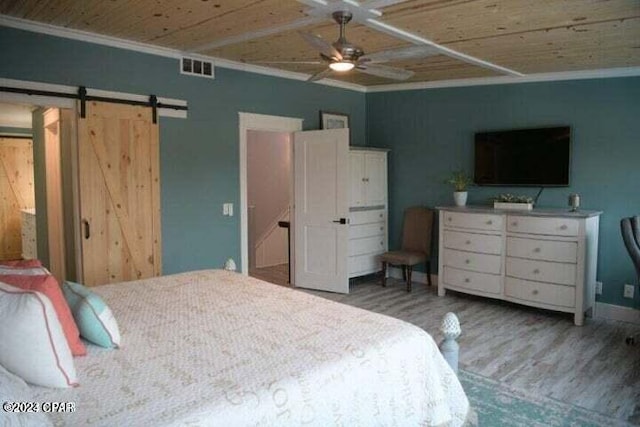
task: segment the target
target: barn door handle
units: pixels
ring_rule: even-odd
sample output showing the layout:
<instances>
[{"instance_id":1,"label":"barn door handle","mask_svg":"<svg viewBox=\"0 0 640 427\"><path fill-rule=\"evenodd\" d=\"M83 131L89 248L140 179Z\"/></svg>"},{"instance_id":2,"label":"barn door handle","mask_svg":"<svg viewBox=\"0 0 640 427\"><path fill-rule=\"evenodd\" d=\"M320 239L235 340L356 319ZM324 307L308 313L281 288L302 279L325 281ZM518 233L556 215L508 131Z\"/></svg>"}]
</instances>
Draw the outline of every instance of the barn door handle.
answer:
<instances>
[{"instance_id":1,"label":"barn door handle","mask_svg":"<svg viewBox=\"0 0 640 427\"><path fill-rule=\"evenodd\" d=\"M341 218L338 220L334 220L333 223L346 224L347 224L347 219L345 218Z\"/></svg>"},{"instance_id":2,"label":"barn door handle","mask_svg":"<svg viewBox=\"0 0 640 427\"><path fill-rule=\"evenodd\" d=\"M86 220L82 220L82 221L84 228L84 237L85 239L89 239L90 237L90 225L88 221Z\"/></svg>"}]
</instances>

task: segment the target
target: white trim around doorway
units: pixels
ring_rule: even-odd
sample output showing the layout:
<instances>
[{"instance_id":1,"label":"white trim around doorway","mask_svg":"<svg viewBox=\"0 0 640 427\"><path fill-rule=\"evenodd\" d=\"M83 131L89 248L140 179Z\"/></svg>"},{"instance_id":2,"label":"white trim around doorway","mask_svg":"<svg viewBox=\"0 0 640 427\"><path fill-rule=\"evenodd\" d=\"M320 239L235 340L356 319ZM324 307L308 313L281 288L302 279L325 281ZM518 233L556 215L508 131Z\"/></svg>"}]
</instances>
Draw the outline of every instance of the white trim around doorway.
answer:
<instances>
[{"instance_id":1,"label":"white trim around doorway","mask_svg":"<svg viewBox=\"0 0 640 427\"><path fill-rule=\"evenodd\" d=\"M248 239L248 220L247 211L248 207L247 194L247 131L251 130L279 132L286 132L290 133L302 131L303 119L299 118L276 116L239 112L239 143L240 173L240 215L241 237L241 273L247 276L249 272Z\"/></svg>"}]
</instances>

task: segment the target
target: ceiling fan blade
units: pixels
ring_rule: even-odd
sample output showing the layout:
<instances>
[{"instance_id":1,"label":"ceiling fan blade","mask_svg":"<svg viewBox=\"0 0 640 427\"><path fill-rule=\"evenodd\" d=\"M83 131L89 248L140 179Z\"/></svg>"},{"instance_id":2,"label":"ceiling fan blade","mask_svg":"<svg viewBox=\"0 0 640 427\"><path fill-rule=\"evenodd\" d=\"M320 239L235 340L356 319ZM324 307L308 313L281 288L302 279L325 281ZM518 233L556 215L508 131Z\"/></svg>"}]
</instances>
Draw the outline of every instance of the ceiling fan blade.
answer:
<instances>
[{"instance_id":1,"label":"ceiling fan blade","mask_svg":"<svg viewBox=\"0 0 640 427\"><path fill-rule=\"evenodd\" d=\"M300 31L299 33L307 43L320 52L326 56L330 58L334 58L337 60L342 60L342 55L330 43L319 37L310 33Z\"/></svg>"},{"instance_id":2,"label":"ceiling fan blade","mask_svg":"<svg viewBox=\"0 0 640 427\"><path fill-rule=\"evenodd\" d=\"M328 68L324 70L313 75L308 79L306 80L311 82L320 80L330 75L332 71L330 68Z\"/></svg>"},{"instance_id":3,"label":"ceiling fan blade","mask_svg":"<svg viewBox=\"0 0 640 427\"><path fill-rule=\"evenodd\" d=\"M431 46L425 45L417 45L403 48L386 50L362 56L359 60L359 62L374 63L380 63L405 60L417 58L422 58L439 54L438 50Z\"/></svg>"},{"instance_id":4,"label":"ceiling fan blade","mask_svg":"<svg viewBox=\"0 0 640 427\"><path fill-rule=\"evenodd\" d=\"M413 71L406 70L399 68L376 64L361 64L356 67L358 71L375 76L387 78L397 80L405 80L411 77L415 74Z\"/></svg>"}]
</instances>

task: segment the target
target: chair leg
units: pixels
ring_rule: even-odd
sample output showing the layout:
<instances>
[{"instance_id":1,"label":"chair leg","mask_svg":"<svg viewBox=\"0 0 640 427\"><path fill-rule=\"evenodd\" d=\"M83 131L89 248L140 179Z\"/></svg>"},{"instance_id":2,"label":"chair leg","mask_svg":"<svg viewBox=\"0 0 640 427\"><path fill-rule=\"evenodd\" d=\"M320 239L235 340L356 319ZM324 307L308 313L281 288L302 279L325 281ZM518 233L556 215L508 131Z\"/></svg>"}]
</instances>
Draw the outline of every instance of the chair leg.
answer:
<instances>
[{"instance_id":1,"label":"chair leg","mask_svg":"<svg viewBox=\"0 0 640 427\"><path fill-rule=\"evenodd\" d=\"M427 260L426 263L426 268L427 280L428 286L432 286L431 271L431 267L430 260Z\"/></svg>"},{"instance_id":2,"label":"chair leg","mask_svg":"<svg viewBox=\"0 0 640 427\"><path fill-rule=\"evenodd\" d=\"M387 262L383 261L382 264L382 286L385 287L386 287L387 266Z\"/></svg>"},{"instance_id":3,"label":"chair leg","mask_svg":"<svg viewBox=\"0 0 640 427\"><path fill-rule=\"evenodd\" d=\"M411 292L412 290L412 266L408 266L406 267L407 271L407 292Z\"/></svg>"},{"instance_id":4,"label":"chair leg","mask_svg":"<svg viewBox=\"0 0 640 427\"><path fill-rule=\"evenodd\" d=\"M404 265L402 265L402 270L403 280L406 281L407 279L407 267Z\"/></svg>"}]
</instances>

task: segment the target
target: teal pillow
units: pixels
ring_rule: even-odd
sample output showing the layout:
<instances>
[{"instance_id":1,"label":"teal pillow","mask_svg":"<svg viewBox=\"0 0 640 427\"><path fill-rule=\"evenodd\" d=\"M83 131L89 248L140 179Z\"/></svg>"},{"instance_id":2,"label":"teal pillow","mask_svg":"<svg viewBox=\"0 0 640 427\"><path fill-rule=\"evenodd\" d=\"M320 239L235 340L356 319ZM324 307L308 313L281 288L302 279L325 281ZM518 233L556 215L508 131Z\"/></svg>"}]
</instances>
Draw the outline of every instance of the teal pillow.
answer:
<instances>
[{"instance_id":1,"label":"teal pillow","mask_svg":"<svg viewBox=\"0 0 640 427\"><path fill-rule=\"evenodd\" d=\"M118 326L112 312L100 296L81 284L67 281L63 284L63 293L66 299L82 337L91 342L102 347L109 348L115 348L119 347L121 338Z\"/></svg>"}]
</instances>

